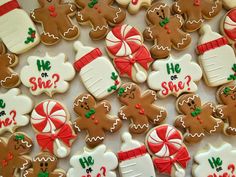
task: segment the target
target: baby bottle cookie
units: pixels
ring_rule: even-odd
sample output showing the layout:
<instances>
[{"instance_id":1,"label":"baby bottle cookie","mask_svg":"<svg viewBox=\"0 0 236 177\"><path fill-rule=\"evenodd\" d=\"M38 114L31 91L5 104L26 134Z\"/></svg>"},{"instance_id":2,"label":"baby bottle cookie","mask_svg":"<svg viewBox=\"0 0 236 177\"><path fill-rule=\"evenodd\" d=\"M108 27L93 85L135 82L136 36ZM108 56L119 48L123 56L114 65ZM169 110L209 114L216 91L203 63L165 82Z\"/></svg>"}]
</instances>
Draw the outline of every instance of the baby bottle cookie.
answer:
<instances>
[{"instance_id":1,"label":"baby bottle cookie","mask_svg":"<svg viewBox=\"0 0 236 177\"><path fill-rule=\"evenodd\" d=\"M187 143L191 144L200 142L207 134L210 134L222 132L224 124L222 120L217 118L216 117L216 109L213 103L207 102L209 103L202 104L199 96L194 94L184 94L177 99L176 106L177 110L181 115L178 116L175 121L175 125L177 128L184 129L185 131L184 135L184 139Z\"/></svg>"},{"instance_id":2,"label":"baby bottle cookie","mask_svg":"<svg viewBox=\"0 0 236 177\"><path fill-rule=\"evenodd\" d=\"M87 136L85 140L87 145L92 148L93 148L102 143L105 138L105 132L108 131L112 133L113 133L117 131L121 128L122 124L121 120L112 116L107 113L109 113L111 109L111 105L108 101L104 101L97 103L96 102L94 98L89 94L83 94L79 96L78 96L74 102L74 110L78 115L79 116L74 123L74 127L80 132L82 130L86 130L87 132Z\"/></svg>"},{"instance_id":3,"label":"baby bottle cookie","mask_svg":"<svg viewBox=\"0 0 236 177\"><path fill-rule=\"evenodd\" d=\"M236 0L223 0L223 4L226 9L231 9L236 7Z\"/></svg>"},{"instance_id":4,"label":"baby bottle cookie","mask_svg":"<svg viewBox=\"0 0 236 177\"><path fill-rule=\"evenodd\" d=\"M41 42L45 44L46 45L53 45L59 42L61 38L61 37L67 40L72 40L76 39L79 35L79 30L77 26L73 24L70 18L71 17L75 15L77 9L75 5L71 3L62 3L62 0L38 0L40 7L31 11L31 17L33 21L41 24L43 29L43 31L41 35Z\"/></svg>"},{"instance_id":5,"label":"baby bottle cookie","mask_svg":"<svg viewBox=\"0 0 236 177\"><path fill-rule=\"evenodd\" d=\"M150 55L149 51L143 43L143 39L142 36L138 30L130 25L124 24L125 25L120 25L115 27L107 34L106 39L106 48L108 52L108 53L113 59L113 61L116 67L120 74L121 75L125 75L132 79L132 80L136 82L141 83L145 82L147 78L147 72L149 68L149 66L152 62L153 60Z\"/></svg>"},{"instance_id":6,"label":"baby bottle cookie","mask_svg":"<svg viewBox=\"0 0 236 177\"><path fill-rule=\"evenodd\" d=\"M39 145L44 152L46 150L60 158L63 158L69 155L71 146L76 137L70 122L69 120L70 118L69 114L65 107L60 103L58 101L52 100L45 100L35 106L34 110L32 111L31 118L31 122L33 129L37 132L36 137L36 139Z\"/></svg>"},{"instance_id":7,"label":"baby bottle cookie","mask_svg":"<svg viewBox=\"0 0 236 177\"><path fill-rule=\"evenodd\" d=\"M126 132L122 135L123 144L122 142L121 150L118 154L119 164L119 170L121 177L140 176L151 177L156 177L156 176L152 160L150 156L147 151L146 147L141 143L135 140L133 140L131 134L130 134Z\"/></svg>"},{"instance_id":8,"label":"baby bottle cookie","mask_svg":"<svg viewBox=\"0 0 236 177\"><path fill-rule=\"evenodd\" d=\"M148 90L143 93L141 91L140 87L137 85L133 83L126 83L119 89L118 96L119 101L124 105L124 106L120 108L120 110L118 114L120 119L126 120L128 119L130 120L129 131L132 133L139 134L144 133L149 129L150 125L150 123L155 125L159 125L166 117L167 113L165 109L155 105L154 103L156 100L156 94L154 91Z\"/></svg>"},{"instance_id":9,"label":"baby bottle cookie","mask_svg":"<svg viewBox=\"0 0 236 177\"><path fill-rule=\"evenodd\" d=\"M181 28L183 24L183 20L181 16L179 15L171 15L170 8L167 4L158 2L153 4L152 5L147 11L146 14L146 20L149 27L147 27L143 33L143 35L144 39L150 41L154 41L154 44L150 50L150 54L151 53L153 58L158 59L162 59L168 57L172 48L176 49L177 50L183 50L189 46L191 42L191 38L190 34L183 32Z\"/></svg>"},{"instance_id":10,"label":"baby bottle cookie","mask_svg":"<svg viewBox=\"0 0 236 177\"><path fill-rule=\"evenodd\" d=\"M141 8L145 8L150 6L153 0L116 0L117 3L121 6L125 8L127 8L128 12L131 14L137 14Z\"/></svg>"},{"instance_id":11,"label":"baby bottle cookie","mask_svg":"<svg viewBox=\"0 0 236 177\"><path fill-rule=\"evenodd\" d=\"M200 80L202 76L202 71L199 65L198 64L191 61L192 59L191 55L187 54L177 59L172 56L165 60L159 60L154 62L152 66L154 71L153 71L149 74L147 82L150 88L158 91L157 95L162 98L164 98L170 95L173 95L177 97L181 94L187 92L193 92L197 91L197 87L196 82Z\"/></svg>"},{"instance_id":12,"label":"baby bottle cookie","mask_svg":"<svg viewBox=\"0 0 236 177\"><path fill-rule=\"evenodd\" d=\"M120 77L107 57L103 56L102 57L102 52L99 50L101 49L85 46L80 42L78 41L74 43L74 47L77 52L75 61L74 66L77 71L78 71L82 81L85 86L90 93L97 99L102 99L106 97L114 92L120 87L121 83Z\"/></svg>"},{"instance_id":13,"label":"baby bottle cookie","mask_svg":"<svg viewBox=\"0 0 236 177\"><path fill-rule=\"evenodd\" d=\"M211 177L232 177L236 175L235 171L236 157L236 150L234 149L233 148L231 144L227 143L223 143L220 147L215 147L210 144L206 147L198 152L194 157L194 162L195 162L193 166L192 171L194 177L204 177L202 176Z\"/></svg>"},{"instance_id":14,"label":"baby bottle cookie","mask_svg":"<svg viewBox=\"0 0 236 177\"><path fill-rule=\"evenodd\" d=\"M100 145L93 149L84 148L84 152L76 155L73 155L70 160L70 164L73 167L68 170L67 175L69 177L76 177L74 176L81 177L90 177L88 176L95 177L100 177L104 176L109 177L116 177L116 173L113 171L117 168L118 164L118 161L116 155L112 152L106 150L106 146L104 145Z\"/></svg>"},{"instance_id":15,"label":"baby bottle cookie","mask_svg":"<svg viewBox=\"0 0 236 177\"><path fill-rule=\"evenodd\" d=\"M54 93L62 93L66 92L69 88L69 84L68 81L70 81L74 78L75 74L75 69L74 71L73 65L66 61L67 60L65 54L61 53L54 57L49 56L46 52L46 54L44 57L32 56L31 55L28 59L28 65L22 68L20 76L23 84L28 87L30 88L30 92L34 95L39 95L44 92L49 96L52 97Z\"/></svg>"},{"instance_id":16,"label":"baby bottle cookie","mask_svg":"<svg viewBox=\"0 0 236 177\"><path fill-rule=\"evenodd\" d=\"M4 0L0 2L0 24L2 24L0 28L0 38L6 46L10 52L17 54L21 54L27 51L37 45L40 41L40 39L35 27L35 26L25 11L20 8L20 5L17 0Z\"/></svg>"},{"instance_id":17,"label":"baby bottle cookie","mask_svg":"<svg viewBox=\"0 0 236 177\"><path fill-rule=\"evenodd\" d=\"M233 48L228 45L228 42L226 38L217 33L212 31L211 27L206 24L201 27L200 32L201 37L200 37L198 46L197 47L197 51L199 55L199 62L203 70L203 74L205 81L207 85L213 87L222 85L230 82L234 80L235 80L233 76L236 71L236 66L234 69L234 64L236 64L236 57Z\"/></svg>"}]
</instances>

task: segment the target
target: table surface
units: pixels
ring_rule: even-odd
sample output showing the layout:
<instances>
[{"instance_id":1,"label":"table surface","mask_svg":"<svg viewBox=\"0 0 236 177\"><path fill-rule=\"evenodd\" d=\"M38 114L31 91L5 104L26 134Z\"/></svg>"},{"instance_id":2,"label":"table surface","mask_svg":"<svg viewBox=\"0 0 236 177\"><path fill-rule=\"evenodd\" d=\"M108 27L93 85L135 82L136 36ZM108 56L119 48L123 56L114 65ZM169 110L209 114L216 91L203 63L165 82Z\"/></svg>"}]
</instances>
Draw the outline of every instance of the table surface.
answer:
<instances>
[{"instance_id":1,"label":"table surface","mask_svg":"<svg viewBox=\"0 0 236 177\"><path fill-rule=\"evenodd\" d=\"M35 48L24 54L19 56L20 60L19 64L15 70L20 73L21 68L27 64L27 58L30 56L44 56L47 51L50 55L54 56L61 52L65 53L72 64L76 54L73 48L73 43L76 41L68 41L62 40L59 44L52 46L46 46L42 44L39 45ZM66 106L70 113L72 122L76 119L76 115L73 111L73 102L76 97L86 91L86 90L81 82L78 73L70 84L70 88L65 94L55 94L53 99L60 101ZM236 137L227 137L224 135L215 134L215 135L207 137L201 142L197 144L189 146L188 147L192 157L196 152L210 143L214 145L219 145L224 142L230 142L236 148ZM124 132L128 130L128 121L123 121L123 125L122 130L114 134L107 134L106 138L104 142L108 149L115 153L120 150L121 140L120 135ZM70 157L75 153L82 152L85 145L85 132L81 132L72 147L71 154L67 158L59 160L59 166L66 171L70 168L69 161ZM177 115L175 105L176 97L171 96L164 99L158 99L156 104L165 107L168 113L168 116L165 122L172 125ZM104 48L105 40L92 41L89 37L90 26L79 26L81 33L80 37L76 39L81 41L86 45L96 47L98 47L107 55ZM217 103L215 96L216 88L208 88L202 79L198 84L198 89L197 94L199 94L203 102L211 101ZM135 26L142 32L146 28L145 15L145 10L143 9L136 15L129 15L127 12L127 17L125 23ZM194 61L197 61L197 57L195 53L195 49L199 36L197 32L191 34L193 40L189 48L182 52L177 52L173 50L171 52L173 56L177 57L188 53L192 55ZM30 124L17 130L25 132L32 137L35 144L33 151L30 156L34 157L40 150L35 139L35 134L32 129ZM37 0L27 0L19 0L22 7L29 13L32 9L39 7ZM30 95L29 89L22 85L19 87L25 95L26 94L32 98L36 104L43 100L50 98L44 94L37 96ZM217 17L210 21L205 22L210 24L213 30L219 32L221 18L225 13L224 9ZM112 104L112 114L116 115L121 105L117 99L115 94L107 98ZM186 177L192 176L191 175L192 160L187 168ZM144 142L145 135L135 135L134 138L142 142ZM141 84L143 90L147 89L147 84ZM173 2L172 0L163 0L169 4ZM150 48L151 43L144 42ZM1 93L7 90L0 89ZM41 32L41 27L37 26L40 32ZM78 25L75 19L72 20ZM129 81L127 78L122 81ZM165 176L157 174L160 177ZM119 177L118 170L117 172Z\"/></svg>"}]
</instances>

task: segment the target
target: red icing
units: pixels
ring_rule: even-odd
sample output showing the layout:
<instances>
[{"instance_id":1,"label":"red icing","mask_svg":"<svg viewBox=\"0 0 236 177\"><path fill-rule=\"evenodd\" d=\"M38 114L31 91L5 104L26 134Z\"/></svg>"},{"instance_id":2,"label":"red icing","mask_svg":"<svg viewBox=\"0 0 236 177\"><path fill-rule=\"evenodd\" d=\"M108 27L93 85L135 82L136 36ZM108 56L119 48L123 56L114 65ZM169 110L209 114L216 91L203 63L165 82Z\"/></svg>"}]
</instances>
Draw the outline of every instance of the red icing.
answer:
<instances>
[{"instance_id":1,"label":"red icing","mask_svg":"<svg viewBox=\"0 0 236 177\"><path fill-rule=\"evenodd\" d=\"M2 167L3 167L7 166L9 161L13 160L14 157L12 153L10 151L7 155L6 159L2 160Z\"/></svg>"},{"instance_id":2,"label":"red icing","mask_svg":"<svg viewBox=\"0 0 236 177\"><path fill-rule=\"evenodd\" d=\"M5 127L11 126L13 124L17 125L16 124L15 118L16 116L16 112L17 111L13 110L9 113L10 115L10 116L6 118L5 119L1 118L0 123L0 128Z\"/></svg>"},{"instance_id":3,"label":"red icing","mask_svg":"<svg viewBox=\"0 0 236 177\"><path fill-rule=\"evenodd\" d=\"M130 2L134 5L136 5L138 2L138 0L133 0Z\"/></svg>"},{"instance_id":4,"label":"red icing","mask_svg":"<svg viewBox=\"0 0 236 177\"><path fill-rule=\"evenodd\" d=\"M57 16L57 13L55 11L55 7L56 6L52 5L48 7L48 9L50 12L50 16L55 17Z\"/></svg>"},{"instance_id":5,"label":"red icing","mask_svg":"<svg viewBox=\"0 0 236 177\"><path fill-rule=\"evenodd\" d=\"M194 5L196 6L200 6L201 0L194 0Z\"/></svg>"},{"instance_id":6,"label":"red icing","mask_svg":"<svg viewBox=\"0 0 236 177\"><path fill-rule=\"evenodd\" d=\"M122 151L118 153L118 159L121 161L129 160L130 159L145 155L147 152L146 147L144 146L140 146L142 147L137 148L127 151Z\"/></svg>"},{"instance_id":7,"label":"red icing","mask_svg":"<svg viewBox=\"0 0 236 177\"><path fill-rule=\"evenodd\" d=\"M20 8L20 6L17 1L18 0L12 0L0 6L0 16L1 16L15 9Z\"/></svg>"}]
</instances>

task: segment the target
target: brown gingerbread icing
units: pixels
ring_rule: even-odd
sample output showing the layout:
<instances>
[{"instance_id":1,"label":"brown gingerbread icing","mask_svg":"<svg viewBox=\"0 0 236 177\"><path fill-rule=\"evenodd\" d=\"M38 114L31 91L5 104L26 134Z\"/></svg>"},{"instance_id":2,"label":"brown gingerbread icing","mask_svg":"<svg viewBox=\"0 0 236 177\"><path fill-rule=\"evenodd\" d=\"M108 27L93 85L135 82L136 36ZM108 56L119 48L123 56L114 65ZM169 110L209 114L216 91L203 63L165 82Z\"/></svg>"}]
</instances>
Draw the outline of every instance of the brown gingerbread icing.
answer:
<instances>
[{"instance_id":1,"label":"brown gingerbread icing","mask_svg":"<svg viewBox=\"0 0 236 177\"><path fill-rule=\"evenodd\" d=\"M105 131L109 131L109 132L113 133L117 131L121 128L122 124L121 120L112 116L108 114L111 110L111 106L109 102L105 101L100 102L96 103L95 99L89 94L83 94L76 98L76 99L74 103L74 111L77 113L79 117L77 119L74 123L75 128L80 132L82 130L87 130L87 134L86 141L87 145L92 148L98 145L104 140L105 136Z\"/></svg>"},{"instance_id":2,"label":"brown gingerbread icing","mask_svg":"<svg viewBox=\"0 0 236 177\"><path fill-rule=\"evenodd\" d=\"M199 96L194 94L184 94L177 99L176 105L178 112L182 114L177 117L177 118L175 122L175 126L178 128L184 129L185 130L184 139L186 142L191 144L194 143L200 142L206 135L206 133L211 134L218 132L222 132L224 124L222 120L218 119L215 117L216 111L215 106L211 103L209 102L202 105L201 100Z\"/></svg>"},{"instance_id":3,"label":"brown gingerbread icing","mask_svg":"<svg viewBox=\"0 0 236 177\"><path fill-rule=\"evenodd\" d=\"M179 15L171 15L170 9L167 4L163 3L154 3L147 11L146 15L146 19L149 26L144 30L143 35L145 40L154 41L154 45L152 47L150 51L154 59L155 58L165 58L169 56L172 47L176 49L177 50L182 50L186 48L191 42L191 38L190 34L186 33L181 30L181 28L183 24L183 20L181 16Z\"/></svg>"},{"instance_id":4,"label":"brown gingerbread icing","mask_svg":"<svg viewBox=\"0 0 236 177\"><path fill-rule=\"evenodd\" d=\"M98 40L104 38L109 31L109 29L108 25L114 25L119 24L125 20L126 14L124 10L120 8L111 6L112 3L113 5L114 0L76 0L77 5L83 9L78 12L77 19L78 23L83 24L87 24L88 22L91 26L90 37L94 40Z\"/></svg>"},{"instance_id":5,"label":"brown gingerbread icing","mask_svg":"<svg viewBox=\"0 0 236 177\"><path fill-rule=\"evenodd\" d=\"M60 169L56 169L58 161L56 157L53 155L47 152L43 152L39 154L34 158L33 159L32 164L32 168L28 169L24 171L23 177L66 177L66 175L64 171Z\"/></svg>"},{"instance_id":6,"label":"brown gingerbread icing","mask_svg":"<svg viewBox=\"0 0 236 177\"><path fill-rule=\"evenodd\" d=\"M225 121L225 125L226 125L225 129L225 133L228 135L236 135L236 108L235 110L236 102L236 85L229 85L220 87L217 93L217 97L219 102L223 104L222 105L218 105L217 108L217 115Z\"/></svg>"},{"instance_id":7,"label":"brown gingerbread icing","mask_svg":"<svg viewBox=\"0 0 236 177\"><path fill-rule=\"evenodd\" d=\"M140 134L146 132L149 128L149 122L150 122L155 125L158 125L166 118L167 114L166 110L157 106L153 104L156 99L156 94L154 91L148 90L146 91L142 94L139 86L133 83L127 83L121 86L118 94L120 102L126 106L121 107L120 111L119 112L119 117L122 119L130 119L131 123L129 127L129 132L134 133Z\"/></svg>"},{"instance_id":8,"label":"brown gingerbread icing","mask_svg":"<svg viewBox=\"0 0 236 177\"><path fill-rule=\"evenodd\" d=\"M64 39L71 40L77 38L79 34L79 30L77 26L73 25L70 19L70 17L74 16L76 13L76 7L74 4L70 3L61 3L61 0L38 0L39 3L41 7L36 9L31 12L31 16L32 20L38 23L41 23L43 28L43 32L41 35L41 42L47 45L52 45L60 41L61 35Z\"/></svg>"},{"instance_id":9,"label":"brown gingerbread icing","mask_svg":"<svg viewBox=\"0 0 236 177\"><path fill-rule=\"evenodd\" d=\"M7 177L14 177L20 175L19 172L24 170L29 167L30 167L31 163L30 157L24 155L29 154L32 149L33 143L32 145L32 140L26 135L22 133L15 133L10 136L8 140L6 140L2 138L0 138L0 176Z\"/></svg>"},{"instance_id":10,"label":"brown gingerbread icing","mask_svg":"<svg viewBox=\"0 0 236 177\"><path fill-rule=\"evenodd\" d=\"M200 28L205 18L206 19L210 19L214 17L221 11L222 7L222 0L176 0L172 7L173 12L184 16L185 22L183 26L184 30L191 32L195 31Z\"/></svg>"},{"instance_id":11,"label":"brown gingerbread icing","mask_svg":"<svg viewBox=\"0 0 236 177\"><path fill-rule=\"evenodd\" d=\"M20 80L19 75L12 70L12 67L16 66L18 63L18 59L16 55L12 54L6 53L6 49L4 45L2 44L0 44L0 64L0 86L6 88L13 88L19 85L20 84Z\"/></svg>"}]
</instances>

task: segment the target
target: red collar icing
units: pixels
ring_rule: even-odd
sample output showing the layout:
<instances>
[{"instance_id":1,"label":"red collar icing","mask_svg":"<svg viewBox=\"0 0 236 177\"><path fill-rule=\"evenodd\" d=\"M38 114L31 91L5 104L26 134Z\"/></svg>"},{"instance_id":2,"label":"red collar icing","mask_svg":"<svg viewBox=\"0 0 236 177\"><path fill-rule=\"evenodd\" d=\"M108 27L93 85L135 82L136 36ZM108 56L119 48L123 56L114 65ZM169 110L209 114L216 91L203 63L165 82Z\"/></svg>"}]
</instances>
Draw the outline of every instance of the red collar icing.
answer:
<instances>
[{"instance_id":1,"label":"red collar icing","mask_svg":"<svg viewBox=\"0 0 236 177\"><path fill-rule=\"evenodd\" d=\"M12 0L0 6L0 16L1 16L15 9L20 8L20 6L18 2L16 1L18 0Z\"/></svg>"},{"instance_id":2,"label":"red collar icing","mask_svg":"<svg viewBox=\"0 0 236 177\"><path fill-rule=\"evenodd\" d=\"M76 61L75 60L74 67L78 72L85 66L97 58L103 55L102 54L102 53L99 48L97 48L93 50L82 57Z\"/></svg>"},{"instance_id":3,"label":"red collar icing","mask_svg":"<svg viewBox=\"0 0 236 177\"><path fill-rule=\"evenodd\" d=\"M138 157L139 156L141 156L147 153L146 147L144 145L138 148L123 152L124 151L119 152L118 155L118 159L121 161L123 161Z\"/></svg>"}]
</instances>

